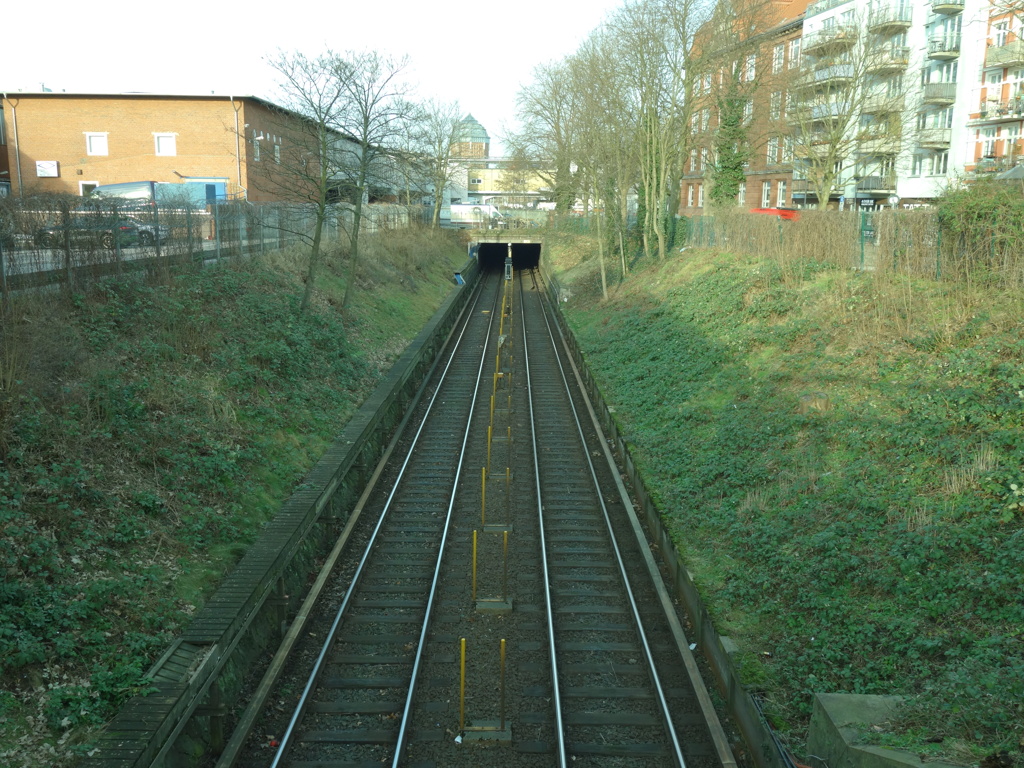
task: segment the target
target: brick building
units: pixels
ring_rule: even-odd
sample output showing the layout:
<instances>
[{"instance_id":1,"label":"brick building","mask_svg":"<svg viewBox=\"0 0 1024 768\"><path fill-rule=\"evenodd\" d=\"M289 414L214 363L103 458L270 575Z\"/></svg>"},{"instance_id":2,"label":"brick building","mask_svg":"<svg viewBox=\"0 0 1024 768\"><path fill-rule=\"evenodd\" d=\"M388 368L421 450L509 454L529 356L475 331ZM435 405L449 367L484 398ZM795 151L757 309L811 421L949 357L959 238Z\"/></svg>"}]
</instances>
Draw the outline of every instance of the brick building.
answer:
<instances>
[{"instance_id":1,"label":"brick building","mask_svg":"<svg viewBox=\"0 0 1024 768\"><path fill-rule=\"evenodd\" d=\"M2 93L0 120L0 181L10 179L10 194L54 193L84 194L97 185L144 180L161 182L206 181L229 199L246 199L252 202L270 202L291 199L286 186L257 182L274 175L262 173L263 166L281 162L282 152L289 152L289 114L267 101L251 96L128 94L78 94L43 92Z\"/></svg>"}]
</instances>

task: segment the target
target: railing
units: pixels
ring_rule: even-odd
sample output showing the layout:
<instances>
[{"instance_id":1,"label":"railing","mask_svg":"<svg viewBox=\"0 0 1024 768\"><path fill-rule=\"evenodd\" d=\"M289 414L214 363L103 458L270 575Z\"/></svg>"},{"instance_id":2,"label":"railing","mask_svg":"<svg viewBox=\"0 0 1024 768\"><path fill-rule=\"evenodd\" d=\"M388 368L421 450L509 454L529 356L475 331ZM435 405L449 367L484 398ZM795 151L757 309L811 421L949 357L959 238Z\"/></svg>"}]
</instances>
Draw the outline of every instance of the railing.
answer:
<instances>
[{"instance_id":1,"label":"railing","mask_svg":"<svg viewBox=\"0 0 1024 768\"><path fill-rule=\"evenodd\" d=\"M839 45L853 45L856 41L858 32L856 27L851 25L835 25L814 31L803 38L803 51L809 52L822 47L831 47Z\"/></svg>"},{"instance_id":2,"label":"railing","mask_svg":"<svg viewBox=\"0 0 1024 768\"><path fill-rule=\"evenodd\" d=\"M979 120L996 120L1004 118L1018 118L1024 116L1024 96L1020 96L1009 100L989 101L983 102L979 111Z\"/></svg>"},{"instance_id":3,"label":"railing","mask_svg":"<svg viewBox=\"0 0 1024 768\"><path fill-rule=\"evenodd\" d=\"M951 103L955 101L956 93L956 83L929 83L924 86L924 90L923 97L925 102L936 103Z\"/></svg>"},{"instance_id":4,"label":"railing","mask_svg":"<svg viewBox=\"0 0 1024 768\"><path fill-rule=\"evenodd\" d=\"M869 30L875 30L880 28L901 27L909 27L912 20L912 7L901 3L893 6L877 8L870 13L868 24Z\"/></svg>"},{"instance_id":5,"label":"railing","mask_svg":"<svg viewBox=\"0 0 1024 768\"><path fill-rule=\"evenodd\" d=\"M874 175L862 177L857 181L857 190L866 192L891 191L896 189L896 178L895 174L887 174L883 175Z\"/></svg>"},{"instance_id":6,"label":"railing","mask_svg":"<svg viewBox=\"0 0 1024 768\"><path fill-rule=\"evenodd\" d=\"M819 14L843 4L852 1L850 0L818 0L820 1L809 5L805 13L805 18L811 17L815 15Z\"/></svg>"},{"instance_id":7,"label":"railing","mask_svg":"<svg viewBox=\"0 0 1024 768\"><path fill-rule=\"evenodd\" d=\"M869 71L889 70L896 68L905 68L909 65L910 51L909 46L890 46L887 48L874 50L869 55L867 67Z\"/></svg>"},{"instance_id":8,"label":"railing","mask_svg":"<svg viewBox=\"0 0 1024 768\"><path fill-rule=\"evenodd\" d=\"M922 147L929 148L948 148L951 143L951 138L952 130L949 128L923 128L920 131L918 144Z\"/></svg>"},{"instance_id":9,"label":"railing","mask_svg":"<svg viewBox=\"0 0 1024 768\"><path fill-rule=\"evenodd\" d=\"M834 80L849 80L853 78L853 69L851 65L838 64L823 67L819 69L805 71L801 76L798 82L799 87L819 86Z\"/></svg>"},{"instance_id":10,"label":"railing","mask_svg":"<svg viewBox=\"0 0 1024 768\"><path fill-rule=\"evenodd\" d=\"M903 94L892 95L888 94L871 94L865 98L862 112L872 114L882 114L900 112L904 111L905 101Z\"/></svg>"},{"instance_id":11,"label":"railing","mask_svg":"<svg viewBox=\"0 0 1024 768\"><path fill-rule=\"evenodd\" d=\"M1010 66L1015 64L1024 63L1024 40L1017 39L1000 46L991 45L987 48L985 67L1005 66Z\"/></svg>"},{"instance_id":12,"label":"railing","mask_svg":"<svg viewBox=\"0 0 1024 768\"><path fill-rule=\"evenodd\" d=\"M979 159L974 169L974 173L983 175L993 173L999 173L1010 169L1018 165L1022 158L1018 153L1010 153L998 156L989 156Z\"/></svg>"},{"instance_id":13,"label":"railing","mask_svg":"<svg viewBox=\"0 0 1024 768\"><path fill-rule=\"evenodd\" d=\"M928 55L937 57L946 56L954 56L959 55L960 49L960 39L949 37L940 37L929 40L928 47Z\"/></svg>"}]
</instances>

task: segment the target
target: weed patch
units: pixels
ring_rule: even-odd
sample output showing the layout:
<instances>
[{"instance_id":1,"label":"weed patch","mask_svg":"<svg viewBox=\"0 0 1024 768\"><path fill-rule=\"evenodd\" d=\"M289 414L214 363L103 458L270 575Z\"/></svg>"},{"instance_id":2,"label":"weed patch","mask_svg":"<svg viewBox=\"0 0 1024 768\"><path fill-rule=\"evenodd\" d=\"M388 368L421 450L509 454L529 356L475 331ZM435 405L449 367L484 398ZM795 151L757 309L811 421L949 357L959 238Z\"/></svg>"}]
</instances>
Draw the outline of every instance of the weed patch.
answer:
<instances>
[{"instance_id":1,"label":"weed patch","mask_svg":"<svg viewBox=\"0 0 1024 768\"><path fill-rule=\"evenodd\" d=\"M925 278L848 273L833 264L756 259L690 248L674 262L640 265L605 303L593 289L575 252L562 276L573 298L564 307L603 391L717 622L741 644L743 678L766 695L772 720L783 725L797 749L816 691L903 694L908 702L894 730L904 737L924 730L947 740L946 758L963 758L952 745L971 744L974 758L1003 749L1019 755L1024 731L1021 682L1024 575L1024 338L1020 297L999 289L934 283Z\"/></svg>"},{"instance_id":2,"label":"weed patch","mask_svg":"<svg viewBox=\"0 0 1024 768\"><path fill-rule=\"evenodd\" d=\"M266 260L223 264L158 283L129 280L104 282L95 291L56 301L51 297L19 297L0 330L0 512L0 627L0 759L10 766L65 765L87 746L90 731L108 720L126 698L148 690L144 672L236 561L446 294L465 249L442 233L396 232L370 240L375 260L366 269L387 274L356 293L350 324L336 311L345 283L325 278L309 312L298 312L302 253L274 254ZM329 250L329 267L342 275L342 251ZM390 279L413 272L415 280Z\"/></svg>"}]
</instances>

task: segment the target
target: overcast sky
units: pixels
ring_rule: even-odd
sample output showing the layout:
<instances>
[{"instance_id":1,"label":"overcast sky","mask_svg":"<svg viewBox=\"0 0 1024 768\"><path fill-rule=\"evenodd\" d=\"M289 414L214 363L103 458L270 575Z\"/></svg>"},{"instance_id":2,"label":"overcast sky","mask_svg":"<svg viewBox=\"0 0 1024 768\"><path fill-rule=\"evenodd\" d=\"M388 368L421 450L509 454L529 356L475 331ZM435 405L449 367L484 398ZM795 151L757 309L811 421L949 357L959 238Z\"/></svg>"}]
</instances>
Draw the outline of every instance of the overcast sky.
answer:
<instances>
[{"instance_id":1,"label":"overcast sky","mask_svg":"<svg viewBox=\"0 0 1024 768\"><path fill-rule=\"evenodd\" d=\"M336 51L373 49L398 55L409 54L419 95L456 102L484 125L496 145L505 131L515 127L515 95L537 64L564 58L623 0L518 0L514 2L413 2L409 0L317 2L310 0L228 3L223 0L181 0L172 4L111 0L97 4L62 0L52 3L26 1L5 8L5 43L0 65L0 91L38 91L43 86L57 92L122 92L242 94L273 98L274 75L263 59L280 48L314 55L329 47Z\"/></svg>"}]
</instances>

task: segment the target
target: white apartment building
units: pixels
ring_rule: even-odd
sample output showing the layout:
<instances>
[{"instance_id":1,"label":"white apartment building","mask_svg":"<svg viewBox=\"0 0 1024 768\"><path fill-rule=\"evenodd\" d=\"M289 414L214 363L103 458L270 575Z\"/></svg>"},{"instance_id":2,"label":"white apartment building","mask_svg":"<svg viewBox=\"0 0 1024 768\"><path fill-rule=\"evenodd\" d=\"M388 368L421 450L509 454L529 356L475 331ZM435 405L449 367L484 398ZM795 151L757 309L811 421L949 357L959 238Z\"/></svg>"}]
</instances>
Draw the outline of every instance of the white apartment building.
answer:
<instances>
[{"instance_id":1,"label":"white apartment building","mask_svg":"<svg viewBox=\"0 0 1024 768\"><path fill-rule=\"evenodd\" d=\"M808 81L820 91L830 88L846 95L828 105L805 106L803 115L820 113L826 121L845 105L858 111L857 119L848 120L843 155L831 165L838 172L829 198L835 204L874 207L887 204L911 205L935 199L950 183L959 183L1007 169L1024 158L1024 42L1017 36L1022 22L1013 14L996 12L987 0L820 0L808 7L802 24L804 87L793 92L794 101L809 103ZM794 204L816 205L813 185L800 182L808 174L799 161L794 166ZM829 124L824 121L813 130L827 135Z\"/></svg>"}]
</instances>

